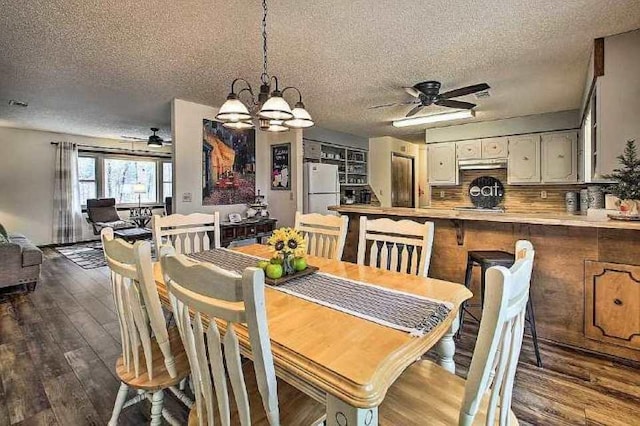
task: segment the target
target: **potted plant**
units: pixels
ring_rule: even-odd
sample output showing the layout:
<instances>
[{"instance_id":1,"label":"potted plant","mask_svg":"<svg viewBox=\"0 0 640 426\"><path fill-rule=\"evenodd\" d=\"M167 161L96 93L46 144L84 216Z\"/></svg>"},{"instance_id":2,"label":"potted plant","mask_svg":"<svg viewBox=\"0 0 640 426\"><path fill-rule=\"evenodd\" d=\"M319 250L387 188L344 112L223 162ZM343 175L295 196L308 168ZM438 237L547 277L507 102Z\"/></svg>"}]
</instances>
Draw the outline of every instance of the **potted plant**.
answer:
<instances>
[{"instance_id":1,"label":"potted plant","mask_svg":"<svg viewBox=\"0 0 640 426\"><path fill-rule=\"evenodd\" d=\"M621 214L626 215L637 215L640 203L640 159L637 152L635 144L635 140L628 140L623 154L617 157L621 165L619 168L614 169L613 173L604 177L607 179L617 181L608 187L606 191L619 198L618 205Z\"/></svg>"},{"instance_id":2,"label":"potted plant","mask_svg":"<svg viewBox=\"0 0 640 426\"><path fill-rule=\"evenodd\" d=\"M275 230L268 240L269 245L273 251L273 256L270 262L261 263L258 265L264 268L267 276L272 279L276 279L280 278L284 275L290 275L303 270L307 268L305 256L306 254L306 242L303 235L298 231L292 228L280 228Z\"/></svg>"}]
</instances>

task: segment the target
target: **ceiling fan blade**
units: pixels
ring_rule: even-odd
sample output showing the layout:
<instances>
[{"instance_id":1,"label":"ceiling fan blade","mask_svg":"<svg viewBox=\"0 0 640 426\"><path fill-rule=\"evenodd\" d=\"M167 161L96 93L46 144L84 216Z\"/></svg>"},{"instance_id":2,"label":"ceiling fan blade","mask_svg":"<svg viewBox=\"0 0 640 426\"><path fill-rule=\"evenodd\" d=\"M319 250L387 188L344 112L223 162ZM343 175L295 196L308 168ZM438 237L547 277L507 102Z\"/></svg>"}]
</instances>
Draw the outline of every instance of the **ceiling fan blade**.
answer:
<instances>
[{"instance_id":1,"label":"ceiling fan blade","mask_svg":"<svg viewBox=\"0 0 640 426\"><path fill-rule=\"evenodd\" d=\"M367 108L369 110L383 108L385 108L395 106L400 104L398 103L389 103L387 104L383 104L379 105L371 106Z\"/></svg>"},{"instance_id":2,"label":"ceiling fan blade","mask_svg":"<svg viewBox=\"0 0 640 426\"><path fill-rule=\"evenodd\" d=\"M425 105L420 104L409 111L406 115L406 117L409 117L414 115L421 110L424 106Z\"/></svg>"},{"instance_id":3,"label":"ceiling fan blade","mask_svg":"<svg viewBox=\"0 0 640 426\"><path fill-rule=\"evenodd\" d=\"M448 99L467 95L486 90L487 90L491 87L485 83L480 83L482 84L477 84L453 90L440 94L438 98L444 99Z\"/></svg>"},{"instance_id":4,"label":"ceiling fan blade","mask_svg":"<svg viewBox=\"0 0 640 426\"><path fill-rule=\"evenodd\" d=\"M463 109L471 109L475 107L477 105L472 103L454 100L446 99L441 99L437 101L436 100L435 104L441 106L452 108Z\"/></svg>"},{"instance_id":5,"label":"ceiling fan blade","mask_svg":"<svg viewBox=\"0 0 640 426\"><path fill-rule=\"evenodd\" d=\"M404 90L410 95L417 98L422 94L422 92L414 87L403 87Z\"/></svg>"}]
</instances>

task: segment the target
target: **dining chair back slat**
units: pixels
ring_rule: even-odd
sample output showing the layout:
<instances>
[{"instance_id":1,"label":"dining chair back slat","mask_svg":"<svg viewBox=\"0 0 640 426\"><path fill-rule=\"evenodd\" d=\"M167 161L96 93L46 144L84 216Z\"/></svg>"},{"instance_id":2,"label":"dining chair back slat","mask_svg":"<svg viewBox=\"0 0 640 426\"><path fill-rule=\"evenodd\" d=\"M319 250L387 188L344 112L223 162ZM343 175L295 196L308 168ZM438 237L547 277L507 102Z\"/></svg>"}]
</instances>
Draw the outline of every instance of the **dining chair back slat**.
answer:
<instances>
[{"instance_id":1,"label":"dining chair back slat","mask_svg":"<svg viewBox=\"0 0 640 426\"><path fill-rule=\"evenodd\" d=\"M426 277L428 273L432 250L434 231L434 224L430 222L420 223L408 220L395 221L387 218L370 220L365 216L360 217L360 224L357 263L363 265L367 264L371 266L398 272L407 273ZM368 262L366 257L368 247Z\"/></svg>"},{"instance_id":2,"label":"dining chair back slat","mask_svg":"<svg viewBox=\"0 0 640 426\"><path fill-rule=\"evenodd\" d=\"M489 405L487 411L486 425L494 425L497 419L500 425L507 425L512 398L514 379L523 338L526 306L529 296L529 290L535 252L530 242L522 240L516 243L516 261L510 269L500 266L495 266L486 271L485 303L477 341L469 371L459 422L460 425L471 425L486 392L490 388Z\"/></svg>"},{"instance_id":3,"label":"dining chair back slat","mask_svg":"<svg viewBox=\"0 0 640 426\"><path fill-rule=\"evenodd\" d=\"M174 214L166 216L154 215L152 218L152 228L153 238L157 251L164 244L172 245L178 254L187 254L196 253L214 248L220 248L220 220L219 211L212 214L194 213L188 215ZM210 235L213 234L213 247Z\"/></svg>"},{"instance_id":4,"label":"dining chair back slat","mask_svg":"<svg viewBox=\"0 0 640 426\"><path fill-rule=\"evenodd\" d=\"M331 259L341 260L345 243L348 224L348 217L344 215L340 216L330 215L323 215L315 213L305 214L296 211L295 224L295 229L303 234L307 245L307 252L309 255Z\"/></svg>"},{"instance_id":5,"label":"dining chair back slat","mask_svg":"<svg viewBox=\"0 0 640 426\"><path fill-rule=\"evenodd\" d=\"M201 425L214 423L214 404L217 404L221 423L228 426L230 422L229 393L227 387L227 374L232 388L241 424L246 426L251 423L247 389L244 379L238 339L233 324L246 323L249 333L249 338L256 377L265 412L271 424L278 424L279 414L276 379L267 324L264 294L264 272L258 268L248 268L240 275L208 263L196 262L184 256L176 254L173 248L166 246L161 249L161 263L177 325L187 353L192 372L198 418ZM224 325L225 332L222 338L217 322ZM203 315L209 319L207 328L203 327Z\"/></svg>"},{"instance_id":6,"label":"dining chair back slat","mask_svg":"<svg viewBox=\"0 0 640 426\"><path fill-rule=\"evenodd\" d=\"M152 340L156 341L164 358L164 364L171 377L177 376L174 355L171 351L168 332L153 274L150 243L139 241L132 245L120 239L115 239L112 228L106 228L101 231L101 236L106 263L110 269L110 280L120 329L123 360L126 370L131 371L132 366L136 377L140 374L139 349L141 345L147 372L150 380L154 378Z\"/></svg>"}]
</instances>

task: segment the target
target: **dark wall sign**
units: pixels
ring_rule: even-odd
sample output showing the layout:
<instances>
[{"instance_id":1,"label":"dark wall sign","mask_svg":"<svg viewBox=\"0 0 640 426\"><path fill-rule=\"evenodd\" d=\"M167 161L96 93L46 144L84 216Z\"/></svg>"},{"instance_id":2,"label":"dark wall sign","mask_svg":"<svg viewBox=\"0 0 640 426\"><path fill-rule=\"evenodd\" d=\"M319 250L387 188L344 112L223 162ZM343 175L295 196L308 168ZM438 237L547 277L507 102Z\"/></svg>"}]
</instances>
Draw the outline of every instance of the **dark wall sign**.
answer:
<instances>
[{"instance_id":1,"label":"dark wall sign","mask_svg":"<svg viewBox=\"0 0 640 426\"><path fill-rule=\"evenodd\" d=\"M493 208L498 206L504 198L504 187L500 180L490 176L484 176L476 178L472 181L469 187L469 196L472 203L479 208Z\"/></svg>"},{"instance_id":2,"label":"dark wall sign","mask_svg":"<svg viewBox=\"0 0 640 426\"><path fill-rule=\"evenodd\" d=\"M286 144L272 145L271 172L271 190L291 190L290 181L291 177L290 153L291 143Z\"/></svg>"}]
</instances>

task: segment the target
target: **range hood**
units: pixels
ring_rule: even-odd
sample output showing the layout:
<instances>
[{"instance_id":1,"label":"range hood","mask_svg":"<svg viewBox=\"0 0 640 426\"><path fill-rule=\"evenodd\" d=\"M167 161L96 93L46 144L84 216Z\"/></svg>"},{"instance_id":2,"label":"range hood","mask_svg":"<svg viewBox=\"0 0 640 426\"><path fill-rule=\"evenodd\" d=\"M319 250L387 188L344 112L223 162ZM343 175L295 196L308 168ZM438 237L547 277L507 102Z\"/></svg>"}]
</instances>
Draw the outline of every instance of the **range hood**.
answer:
<instances>
[{"instance_id":1,"label":"range hood","mask_svg":"<svg viewBox=\"0 0 640 426\"><path fill-rule=\"evenodd\" d=\"M498 159L480 159L458 160L458 166L459 170L481 170L496 169L507 168L507 158L500 158Z\"/></svg>"}]
</instances>

